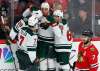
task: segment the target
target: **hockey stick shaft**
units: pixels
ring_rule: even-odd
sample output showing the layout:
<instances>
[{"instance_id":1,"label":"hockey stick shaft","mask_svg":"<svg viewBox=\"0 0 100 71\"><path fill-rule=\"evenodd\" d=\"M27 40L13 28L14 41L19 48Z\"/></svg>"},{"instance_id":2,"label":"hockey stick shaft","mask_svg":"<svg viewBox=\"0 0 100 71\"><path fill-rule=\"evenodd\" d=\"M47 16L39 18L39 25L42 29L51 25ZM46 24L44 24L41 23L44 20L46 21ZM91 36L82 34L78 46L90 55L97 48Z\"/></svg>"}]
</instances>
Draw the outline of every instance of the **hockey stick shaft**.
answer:
<instances>
[{"instance_id":1,"label":"hockey stick shaft","mask_svg":"<svg viewBox=\"0 0 100 71\"><path fill-rule=\"evenodd\" d=\"M6 41L10 43L9 47L9 48L11 52L14 63L15 69L17 71L17 69L15 59L13 55L13 52L11 48L11 42L9 40L9 38L6 33L8 33L4 30L6 29L5 26L5 21L3 16L1 16L2 26L3 27L1 27L5 34L6 40Z\"/></svg>"}]
</instances>

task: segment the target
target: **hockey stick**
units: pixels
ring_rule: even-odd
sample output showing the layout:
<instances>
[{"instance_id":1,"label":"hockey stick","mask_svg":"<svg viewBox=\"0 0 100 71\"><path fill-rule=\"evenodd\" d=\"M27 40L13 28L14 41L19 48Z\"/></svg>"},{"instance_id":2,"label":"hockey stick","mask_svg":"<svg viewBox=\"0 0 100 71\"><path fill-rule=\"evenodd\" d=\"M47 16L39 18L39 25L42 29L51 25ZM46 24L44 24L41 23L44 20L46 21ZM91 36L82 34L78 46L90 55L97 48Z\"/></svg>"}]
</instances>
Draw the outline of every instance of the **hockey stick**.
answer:
<instances>
[{"instance_id":1,"label":"hockey stick","mask_svg":"<svg viewBox=\"0 0 100 71\"><path fill-rule=\"evenodd\" d=\"M11 43L9 39L11 39L7 36L6 32L7 33L5 29L6 29L5 24L5 22L3 16L1 16L2 26L1 28L4 32L6 39L7 42L10 43L9 46L9 48L11 52L14 63L15 69L17 71L17 69L14 56L13 57L13 52L11 48Z\"/></svg>"},{"instance_id":2,"label":"hockey stick","mask_svg":"<svg viewBox=\"0 0 100 71\"><path fill-rule=\"evenodd\" d=\"M48 51L47 57L46 57L38 62L42 62L44 60L48 58L48 56L49 56L53 55L51 54L52 50L52 48L49 48L49 53ZM53 56L55 56L54 54Z\"/></svg>"},{"instance_id":3,"label":"hockey stick","mask_svg":"<svg viewBox=\"0 0 100 71\"><path fill-rule=\"evenodd\" d=\"M70 71L71 71L72 68L72 71L74 71L75 65L75 61L72 66L69 61ZM75 55L74 55L70 57L69 60L73 59ZM76 50L72 50L73 53L73 51L76 52Z\"/></svg>"},{"instance_id":4,"label":"hockey stick","mask_svg":"<svg viewBox=\"0 0 100 71\"><path fill-rule=\"evenodd\" d=\"M46 57L39 61L39 63L47 59L47 69L49 70L48 58L52 56L54 57L57 56L53 53L50 53L53 51L53 47L49 47L49 49L47 50L49 50Z\"/></svg>"}]
</instances>

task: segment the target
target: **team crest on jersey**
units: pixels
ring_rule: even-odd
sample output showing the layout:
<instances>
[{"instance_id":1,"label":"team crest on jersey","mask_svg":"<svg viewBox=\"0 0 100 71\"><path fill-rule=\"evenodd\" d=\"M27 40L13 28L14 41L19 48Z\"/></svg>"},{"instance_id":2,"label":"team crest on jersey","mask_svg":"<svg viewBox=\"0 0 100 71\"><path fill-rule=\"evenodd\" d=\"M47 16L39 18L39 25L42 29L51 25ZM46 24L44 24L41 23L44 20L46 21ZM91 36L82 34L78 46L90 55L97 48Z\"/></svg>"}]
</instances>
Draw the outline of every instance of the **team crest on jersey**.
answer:
<instances>
[{"instance_id":1,"label":"team crest on jersey","mask_svg":"<svg viewBox=\"0 0 100 71\"><path fill-rule=\"evenodd\" d=\"M94 51L96 49L94 48L90 48L91 51Z\"/></svg>"},{"instance_id":2,"label":"team crest on jersey","mask_svg":"<svg viewBox=\"0 0 100 71\"><path fill-rule=\"evenodd\" d=\"M83 56L82 58L83 53L81 51L78 55L78 61L81 62L83 61Z\"/></svg>"}]
</instances>

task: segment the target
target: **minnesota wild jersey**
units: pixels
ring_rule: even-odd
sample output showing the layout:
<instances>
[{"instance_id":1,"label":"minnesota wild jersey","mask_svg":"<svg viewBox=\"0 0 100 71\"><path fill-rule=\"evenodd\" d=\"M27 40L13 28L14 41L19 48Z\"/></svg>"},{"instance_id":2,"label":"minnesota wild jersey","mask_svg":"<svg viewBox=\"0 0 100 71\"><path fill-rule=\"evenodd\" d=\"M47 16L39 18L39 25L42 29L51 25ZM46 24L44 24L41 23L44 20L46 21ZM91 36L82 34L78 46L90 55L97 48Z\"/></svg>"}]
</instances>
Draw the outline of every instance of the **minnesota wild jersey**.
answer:
<instances>
[{"instance_id":1,"label":"minnesota wild jersey","mask_svg":"<svg viewBox=\"0 0 100 71\"><path fill-rule=\"evenodd\" d=\"M37 46L37 34L32 31L29 27L23 27L18 33L18 45L20 48L21 49L27 51L27 48L36 48Z\"/></svg>"},{"instance_id":2,"label":"minnesota wild jersey","mask_svg":"<svg viewBox=\"0 0 100 71\"><path fill-rule=\"evenodd\" d=\"M24 27L20 29L18 33L18 39L17 43L19 48L17 52L16 52L20 66L24 67L25 69L30 63L31 60L32 64L36 58L36 54L37 40L37 34L30 29L30 27ZM22 59L25 58L24 60Z\"/></svg>"},{"instance_id":3,"label":"minnesota wild jersey","mask_svg":"<svg viewBox=\"0 0 100 71\"><path fill-rule=\"evenodd\" d=\"M55 46L65 46L69 45L70 46L72 42L71 39L69 42L68 38L67 33L68 35L69 28L67 22L65 25L62 21L62 23L57 24L59 25L52 26L52 29L54 33L55 37L55 41L54 42Z\"/></svg>"},{"instance_id":4,"label":"minnesota wild jersey","mask_svg":"<svg viewBox=\"0 0 100 71\"><path fill-rule=\"evenodd\" d=\"M53 39L54 35L53 34L51 26L50 28L50 24L53 20L53 17L52 16L49 16L45 17L49 23L48 22L45 29L44 27L46 26L42 27L41 24L44 24L40 22L39 29L38 28L38 33L39 41L48 42L49 43L53 43ZM47 25L48 25L48 26L47 27Z\"/></svg>"},{"instance_id":5,"label":"minnesota wild jersey","mask_svg":"<svg viewBox=\"0 0 100 71\"><path fill-rule=\"evenodd\" d=\"M38 55L40 58L46 58L46 57L53 58L52 54L51 56L48 56L50 48L52 48L55 47L53 46L54 45L54 35L52 29L50 25L51 22L52 22L52 17L50 16L45 17L47 19L48 23L46 25L44 25L45 22L44 23L43 22L42 23L40 22L40 24L39 24L39 29L38 29L38 46L37 46L37 53L38 53ZM53 54L53 53L50 53ZM52 51L52 52L54 52ZM41 20L40 20L41 21ZM41 25L42 25L42 26ZM44 25L44 26L43 25Z\"/></svg>"},{"instance_id":6,"label":"minnesota wild jersey","mask_svg":"<svg viewBox=\"0 0 100 71\"><path fill-rule=\"evenodd\" d=\"M27 22L24 22L24 20L22 18L19 22L18 21L14 27L13 26L10 32L10 35L9 35L12 40L14 40L21 28L27 26Z\"/></svg>"},{"instance_id":7,"label":"minnesota wild jersey","mask_svg":"<svg viewBox=\"0 0 100 71\"><path fill-rule=\"evenodd\" d=\"M68 23L64 23L62 22L55 25L54 23L52 26L52 30L54 34L55 38L54 36L54 44L57 57L57 62L61 63L59 64L62 65L67 65L69 62L69 57L71 50L71 43L67 38L67 34L69 30L69 28L67 24ZM70 67L65 66L68 68Z\"/></svg>"}]
</instances>

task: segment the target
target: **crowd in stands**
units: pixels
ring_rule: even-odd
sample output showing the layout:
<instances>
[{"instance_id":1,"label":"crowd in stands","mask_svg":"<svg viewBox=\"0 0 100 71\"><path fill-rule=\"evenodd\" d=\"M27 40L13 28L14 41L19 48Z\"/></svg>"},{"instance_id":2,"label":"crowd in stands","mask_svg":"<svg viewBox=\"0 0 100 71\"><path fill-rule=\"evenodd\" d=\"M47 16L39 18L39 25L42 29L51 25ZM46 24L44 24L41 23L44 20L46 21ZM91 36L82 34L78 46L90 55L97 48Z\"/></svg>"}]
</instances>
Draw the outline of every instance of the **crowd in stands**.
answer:
<instances>
[{"instance_id":1,"label":"crowd in stands","mask_svg":"<svg viewBox=\"0 0 100 71\"><path fill-rule=\"evenodd\" d=\"M88 28L88 29L92 29L91 14L92 16L92 1L90 0L13 0L14 2L13 1L14 5L13 3L14 7L14 23L12 23L14 26L22 17L23 13L27 8L31 8L31 6L36 6L34 7L40 8L40 4L45 1L46 1L50 4L51 12L55 10L55 9L59 9L63 10L65 18L69 21L69 26L71 31L74 32L75 35L79 35L82 33L79 33L83 31L81 30ZM7 26L8 25L11 27L11 14L12 16L11 11L12 6L11 8L11 6L12 0L0 0L0 14L1 16L3 12L4 14L2 15L6 16L6 19L4 19L8 22ZM2 22L3 21L0 21L0 25Z\"/></svg>"}]
</instances>

